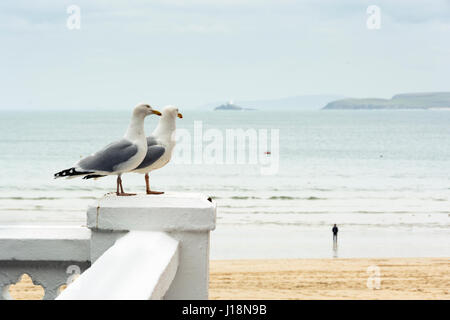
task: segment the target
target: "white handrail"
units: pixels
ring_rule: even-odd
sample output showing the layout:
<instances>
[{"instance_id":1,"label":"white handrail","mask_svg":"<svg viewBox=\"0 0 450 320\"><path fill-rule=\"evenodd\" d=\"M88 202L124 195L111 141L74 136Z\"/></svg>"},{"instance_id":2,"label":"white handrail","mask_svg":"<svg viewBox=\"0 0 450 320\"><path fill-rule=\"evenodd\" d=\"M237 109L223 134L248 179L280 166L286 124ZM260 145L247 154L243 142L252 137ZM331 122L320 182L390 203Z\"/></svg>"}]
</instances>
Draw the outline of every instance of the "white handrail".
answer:
<instances>
[{"instance_id":1,"label":"white handrail","mask_svg":"<svg viewBox=\"0 0 450 320\"><path fill-rule=\"evenodd\" d=\"M57 300L85 300L100 299L104 300L147 299L162 299L169 288L176 273L179 261L178 242L163 232L137 231L131 231L118 240L115 244L101 255L91 267L82 274L59 295Z\"/></svg>"}]
</instances>

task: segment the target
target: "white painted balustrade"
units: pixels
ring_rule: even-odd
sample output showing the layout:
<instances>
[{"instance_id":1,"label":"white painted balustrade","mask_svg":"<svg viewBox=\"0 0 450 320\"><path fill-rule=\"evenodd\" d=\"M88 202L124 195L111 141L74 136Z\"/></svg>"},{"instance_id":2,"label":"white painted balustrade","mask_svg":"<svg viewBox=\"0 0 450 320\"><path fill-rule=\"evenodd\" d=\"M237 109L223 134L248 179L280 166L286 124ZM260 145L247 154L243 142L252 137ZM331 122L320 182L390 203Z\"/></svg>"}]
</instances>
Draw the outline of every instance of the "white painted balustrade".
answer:
<instances>
[{"instance_id":1,"label":"white painted balustrade","mask_svg":"<svg viewBox=\"0 0 450 320\"><path fill-rule=\"evenodd\" d=\"M57 299L66 300L92 299L125 300L131 299L135 300L162 299L169 288L176 274L179 262L179 242L162 232L138 231L131 231L120 239L102 255L96 261L91 268L86 271L67 289L60 294Z\"/></svg>"},{"instance_id":2,"label":"white painted balustrade","mask_svg":"<svg viewBox=\"0 0 450 320\"><path fill-rule=\"evenodd\" d=\"M15 227L0 227L0 299L11 299L9 292L10 285L17 283L23 274L28 274L32 279L34 284L42 286L45 292L44 299L55 299L61 287L90 266L90 242L91 232L88 228L41 227Z\"/></svg>"},{"instance_id":3,"label":"white painted balustrade","mask_svg":"<svg viewBox=\"0 0 450 320\"><path fill-rule=\"evenodd\" d=\"M59 287L71 276L74 266L78 266L83 273L61 293L58 299L207 299L209 278L209 251L210 231L215 228L216 206L210 199L200 194L169 194L154 196L141 195L130 197L118 197L114 195L106 195L90 206L87 213L87 228L0 228L0 288L4 298L9 298L8 286L18 281L19 276L27 272L32 278L34 283L42 285L45 290L45 299L53 299L57 296Z\"/></svg>"}]
</instances>

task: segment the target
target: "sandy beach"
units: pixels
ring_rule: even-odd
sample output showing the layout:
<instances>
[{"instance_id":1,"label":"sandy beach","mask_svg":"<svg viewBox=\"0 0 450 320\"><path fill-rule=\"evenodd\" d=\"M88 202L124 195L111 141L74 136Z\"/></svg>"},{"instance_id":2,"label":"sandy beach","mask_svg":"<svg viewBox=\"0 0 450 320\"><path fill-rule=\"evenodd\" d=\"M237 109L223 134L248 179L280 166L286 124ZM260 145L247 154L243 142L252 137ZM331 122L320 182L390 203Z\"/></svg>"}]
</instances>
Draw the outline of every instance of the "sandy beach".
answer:
<instances>
[{"instance_id":1,"label":"sandy beach","mask_svg":"<svg viewBox=\"0 0 450 320\"><path fill-rule=\"evenodd\" d=\"M211 266L210 299L450 299L450 258L394 258L392 259L307 259L212 261ZM370 266L378 266L380 271L380 290L372 290L367 288L367 280L369 276L366 269Z\"/></svg>"},{"instance_id":2,"label":"sandy beach","mask_svg":"<svg viewBox=\"0 0 450 320\"><path fill-rule=\"evenodd\" d=\"M450 299L450 258L394 258L390 259L288 259L266 260L211 260L210 283L210 299L446 299ZM10 289L11 295L17 299L39 299L43 293L42 288L33 287L30 280L27 276L23 281ZM366 269L371 266L378 266L380 271L380 289L368 289L367 280L370 275Z\"/></svg>"}]
</instances>

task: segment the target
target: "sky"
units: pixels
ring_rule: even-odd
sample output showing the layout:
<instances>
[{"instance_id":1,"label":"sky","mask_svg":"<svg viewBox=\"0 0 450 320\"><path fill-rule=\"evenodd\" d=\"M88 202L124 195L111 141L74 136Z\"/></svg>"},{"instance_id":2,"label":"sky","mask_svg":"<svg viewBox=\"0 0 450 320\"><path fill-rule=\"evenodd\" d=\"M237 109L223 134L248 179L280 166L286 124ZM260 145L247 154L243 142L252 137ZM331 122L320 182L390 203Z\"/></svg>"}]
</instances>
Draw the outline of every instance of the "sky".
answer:
<instances>
[{"instance_id":1,"label":"sky","mask_svg":"<svg viewBox=\"0 0 450 320\"><path fill-rule=\"evenodd\" d=\"M110 0L30 1L0 1L0 110L33 109L128 109L141 101L156 105L173 104L188 108L201 106L214 101L270 99L311 94L332 94L356 97L375 97L388 98L398 92L450 91L450 0L397 0L375 1L353 0L313 0L305 1L283 0L173 0L124 1ZM366 11L369 4L380 7L380 29L367 29L369 15ZM80 29L69 30L67 9L71 4L80 7Z\"/></svg>"}]
</instances>

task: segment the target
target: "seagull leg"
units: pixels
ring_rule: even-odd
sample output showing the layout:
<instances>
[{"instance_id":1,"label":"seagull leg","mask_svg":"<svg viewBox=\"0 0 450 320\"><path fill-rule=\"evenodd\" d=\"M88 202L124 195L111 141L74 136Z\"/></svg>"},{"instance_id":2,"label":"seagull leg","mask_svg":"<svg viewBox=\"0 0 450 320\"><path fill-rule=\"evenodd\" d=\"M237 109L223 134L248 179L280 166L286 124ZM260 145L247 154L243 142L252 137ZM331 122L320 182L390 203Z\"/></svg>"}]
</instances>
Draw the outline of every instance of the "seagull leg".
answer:
<instances>
[{"instance_id":1,"label":"seagull leg","mask_svg":"<svg viewBox=\"0 0 450 320\"><path fill-rule=\"evenodd\" d=\"M137 194L128 193L125 193L123 189L122 180L120 176L120 174L117 179L117 190L116 195L119 196L132 196ZM120 188L120 193L119 190L119 186Z\"/></svg>"},{"instance_id":2,"label":"seagull leg","mask_svg":"<svg viewBox=\"0 0 450 320\"><path fill-rule=\"evenodd\" d=\"M119 179L120 193L124 194L122 193L124 193L122 182L121 176Z\"/></svg>"},{"instance_id":3,"label":"seagull leg","mask_svg":"<svg viewBox=\"0 0 450 320\"><path fill-rule=\"evenodd\" d=\"M149 180L149 176L147 172L145 175L146 189L146 193L149 194L163 194L164 192L155 191L151 191L150 189Z\"/></svg>"}]
</instances>

